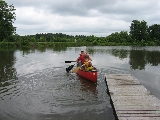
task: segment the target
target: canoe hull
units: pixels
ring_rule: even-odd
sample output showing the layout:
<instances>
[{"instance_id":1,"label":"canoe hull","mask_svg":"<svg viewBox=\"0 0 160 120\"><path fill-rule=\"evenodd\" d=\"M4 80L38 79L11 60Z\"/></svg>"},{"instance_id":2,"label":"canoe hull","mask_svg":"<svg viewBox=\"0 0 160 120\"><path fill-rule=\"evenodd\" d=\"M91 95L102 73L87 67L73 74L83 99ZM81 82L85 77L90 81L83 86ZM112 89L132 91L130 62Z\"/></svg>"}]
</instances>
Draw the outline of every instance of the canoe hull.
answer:
<instances>
[{"instance_id":1,"label":"canoe hull","mask_svg":"<svg viewBox=\"0 0 160 120\"><path fill-rule=\"evenodd\" d=\"M80 68L77 72L78 75L93 82L97 82L97 71L88 71L80 70Z\"/></svg>"}]
</instances>

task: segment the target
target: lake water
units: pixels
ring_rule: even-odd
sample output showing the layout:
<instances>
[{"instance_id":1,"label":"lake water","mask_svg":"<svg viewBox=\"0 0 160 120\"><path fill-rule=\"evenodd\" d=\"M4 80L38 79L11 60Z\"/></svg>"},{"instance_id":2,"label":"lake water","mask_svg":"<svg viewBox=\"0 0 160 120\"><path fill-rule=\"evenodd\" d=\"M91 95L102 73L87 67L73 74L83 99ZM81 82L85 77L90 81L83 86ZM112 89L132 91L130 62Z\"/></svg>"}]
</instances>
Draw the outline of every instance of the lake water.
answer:
<instances>
[{"instance_id":1,"label":"lake water","mask_svg":"<svg viewBox=\"0 0 160 120\"><path fill-rule=\"evenodd\" d=\"M104 79L106 74L131 74L137 79L155 96L160 99L160 47L123 47L119 46L101 47L87 47L71 47L60 49L45 49L39 50L35 49L29 50L0 50L0 120L61 120L113 120L115 119L112 107L110 103L110 99L107 93L107 88ZM88 52L93 60L92 63L98 70L98 83L93 83L84 79L73 73L66 73L65 68L75 63L65 63L65 61L74 61L78 57L81 50L84 50Z\"/></svg>"}]
</instances>

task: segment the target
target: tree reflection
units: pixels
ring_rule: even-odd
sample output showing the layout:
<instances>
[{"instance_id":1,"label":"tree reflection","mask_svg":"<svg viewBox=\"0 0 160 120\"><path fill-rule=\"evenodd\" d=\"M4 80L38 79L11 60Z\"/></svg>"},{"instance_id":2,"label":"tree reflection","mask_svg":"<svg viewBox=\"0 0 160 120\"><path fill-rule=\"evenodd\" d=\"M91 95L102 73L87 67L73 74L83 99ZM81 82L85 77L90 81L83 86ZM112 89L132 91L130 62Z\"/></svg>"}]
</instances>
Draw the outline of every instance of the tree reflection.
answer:
<instances>
[{"instance_id":1,"label":"tree reflection","mask_svg":"<svg viewBox=\"0 0 160 120\"><path fill-rule=\"evenodd\" d=\"M23 53L23 55L27 55L31 53L35 53L37 51L42 53L47 51L48 50L52 50L56 52L66 51L67 49L67 47L56 47L50 48L52 47L48 48L44 47L40 47L38 48L31 48L33 49L28 48L24 48L20 49Z\"/></svg>"},{"instance_id":2,"label":"tree reflection","mask_svg":"<svg viewBox=\"0 0 160 120\"><path fill-rule=\"evenodd\" d=\"M131 50L130 55L130 64L132 69L138 69L142 70L140 69L145 69L145 67L147 64L151 64L152 66L156 66L160 64L160 52L158 51L154 51L138 50Z\"/></svg>"},{"instance_id":3,"label":"tree reflection","mask_svg":"<svg viewBox=\"0 0 160 120\"><path fill-rule=\"evenodd\" d=\"M146 55L147 63L152 65L153 66L158 66L156 65L160 64L160 52L158 51L153 51L151 52L146 52Z\"/></svg>"},{"instance_id":4,"label":"tree reflection","mask_svg":"<svg viewBox=\"0 0 160 120\"><path fill-rule=\"evenodd\" d=\"M0 50L0 59L1 57L0 62L0 87L3 86L7 86L13 83L9 82L6 82L11 80L13 80L11 79L17 80L17 73L15 68L14 67L15 58L14 55L14 50Z\"/></svg>"},{"instance_id":5,"label":"tree reflection","mask_svg":"<svg viewBox=\"0 0 160 120\"><path fill-rule=\"evenodd\" d=\"M145 56L146 56L145 52L146 53L143 49L143 51L139 50L132 50L131 49L130 54L129 58L130 56L129 64L130 62L130 67L133 69L139 69L140 70L145 69L145 66L147 62Z\"/></svg>"},{"instance_id":6,"label":"tree reflection","mask_svg":"<svg viewBox=\"0 0 160 120\"><path fill-rule=\"evenodd\" d=\"M113 55L120 58L121 59L127 58L128 54L128 50L118 49L114 49L111 51L112 55Z\"/></svg>"},{"instance_id":7,"label":"tree reflection","mask_svg":"<svg viewBox=\"0 0 160 120\"><path fill-rule=\"evenodd\" d=\"M159 51L155 51L139 50L127 50L119 49L115 50L117 49L112 49L110 53L115 56L120 58L121 59L127 58L129 54L129 62L131 69L137 69L142 70L146 68L144 67L148 64L151 64L152 66L156 66L160 64L160 53Z\"/></svg>"},{"instance_id":8,"label":"tree reflection","mask_svg":"<svg viewBox=\"0 0 160 120\"><path fill-rule=\"evenodd\" d=\"M92 54L98 53L101 54L108 53L116 57L119 57L121 59L129 58L129 62L131 70L132 69L137 69L142 70L146 68L144 67L148 64L153 65L151 66L156 66L160 64L160 51L154 50L154 49L151 51L147 50L147 46L145 49L140 47L139 46L137 51L136 47L131 47L131 50L129 46L128 48L126 47L120 47L122 48L118 47L117 48L113 47L108 47L107 49L101 48L87 48L86 50Z\"/></svg>"}]
</instances>

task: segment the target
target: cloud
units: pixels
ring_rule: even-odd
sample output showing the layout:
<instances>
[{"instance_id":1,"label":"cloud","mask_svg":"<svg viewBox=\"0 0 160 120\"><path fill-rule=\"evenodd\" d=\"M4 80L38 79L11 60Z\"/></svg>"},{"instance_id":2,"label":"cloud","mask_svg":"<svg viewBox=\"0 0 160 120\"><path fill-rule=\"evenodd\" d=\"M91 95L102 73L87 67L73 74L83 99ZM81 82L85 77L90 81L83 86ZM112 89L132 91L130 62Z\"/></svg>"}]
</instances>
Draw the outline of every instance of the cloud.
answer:
<instances>
[{"instance_id":1,"label":"cloud","mask_svg":"<svg viewBox=\"0 0 160 120\"><path fill-rule=\"evenodd\" d=\"M73 35L85 35L106 36L115 32L126 31L130 30L129 26L131 25L132 20L137 20L141 21L144 20L149 24L147 25L160 24L158 19L160 19L159 15L160 1L156 0L153 1L149 0L91 0L60 0L57 1L53 0L27 0L23 1L15 0L5 0L9 4L13 4L16 9L16 20L14 26L17 27L17 34L24 35L34 34L39 33L63 33Z\"/></svg>"}]
</instances>

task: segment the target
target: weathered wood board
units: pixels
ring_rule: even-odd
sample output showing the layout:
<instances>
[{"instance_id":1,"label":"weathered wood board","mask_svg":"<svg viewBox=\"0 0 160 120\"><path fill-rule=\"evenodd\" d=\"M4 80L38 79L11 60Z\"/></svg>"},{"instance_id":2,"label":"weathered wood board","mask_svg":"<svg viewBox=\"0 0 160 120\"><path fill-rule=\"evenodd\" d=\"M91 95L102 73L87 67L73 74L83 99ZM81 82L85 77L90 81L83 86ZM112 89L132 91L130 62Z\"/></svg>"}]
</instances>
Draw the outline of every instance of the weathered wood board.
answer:
<instances>
[{"instance_id":1,"label":"weathered wood board","mask_svg":"<svg viewBox=\"0 0 160 120\"><path fill-rule=\"evenodd\" d=\"M151 92L146 89L140 82L131 75L129 74L106 74L105 76L106 84L108 88L108 92L110 96L111 100L116 116L117 119L122 120L160 120L160 100L151 94Z\"/></svg>"}]
</instances>

